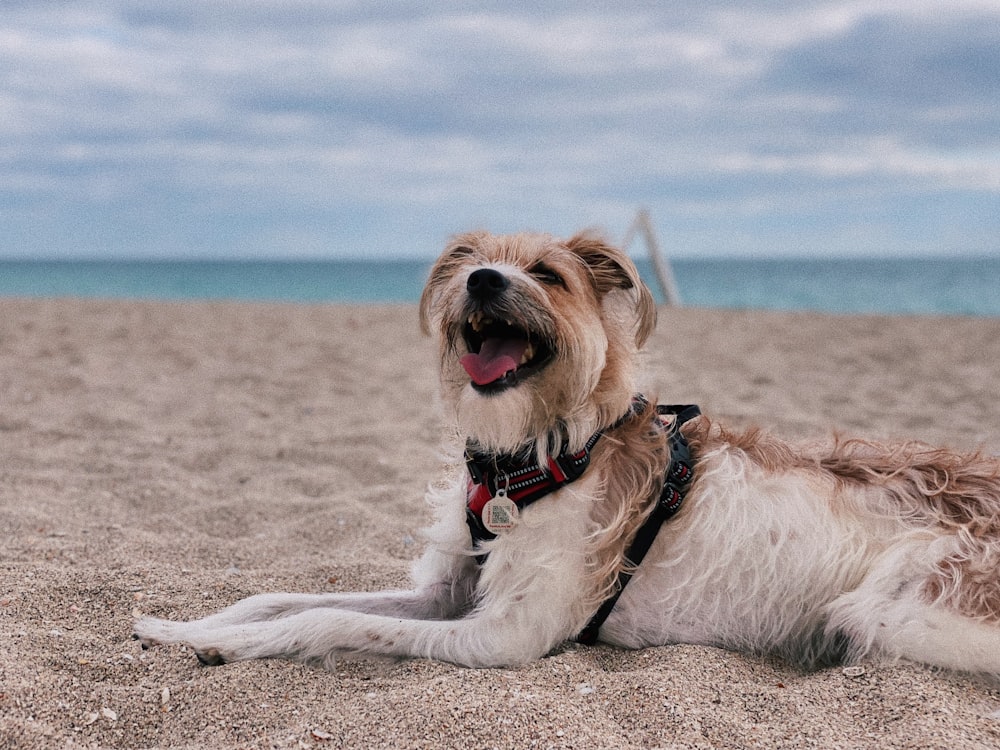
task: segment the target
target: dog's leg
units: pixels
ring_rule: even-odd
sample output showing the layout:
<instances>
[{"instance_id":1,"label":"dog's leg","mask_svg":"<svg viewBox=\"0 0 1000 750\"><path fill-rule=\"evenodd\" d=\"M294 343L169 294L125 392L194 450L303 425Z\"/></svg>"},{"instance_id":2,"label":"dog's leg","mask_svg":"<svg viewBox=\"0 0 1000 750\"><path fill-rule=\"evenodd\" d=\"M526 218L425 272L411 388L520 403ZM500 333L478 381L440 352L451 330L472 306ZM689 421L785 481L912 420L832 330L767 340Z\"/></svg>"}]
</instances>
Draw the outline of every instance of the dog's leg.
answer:
<instances>
[{"instance_id":1,"label":"dog's leg","mask_svg":"<svg viewBox=\"0 0 1000 750\"><path fill-rule=\"evenodd\" d=\"M155 618L142 618L134 625L134 637L142 642L144 646L184 641L186 633L195 631L210 632L222 628L288 617L316 608L346 610L409 619L451 619L465 614L470 608L479 570L470 556L461 553L445 554L432 547L420 559L414 569L415 588L411 590L378 592L313 594L297 593L274 593L251 596L236 603L217 613L193 622L177 622Z\"/></svg>"},{"instance_id":2,"label":"dog's leg","mask_svg":"<svg viewBox=\"0 0 1000 750\"><path fill-rule=\"evenodd\" d=\"M190 622L177 622L155 618L141 618L134 624L134 635L146 646L185 640L183 634L195 628L206 631L293 616L311 609L337 609L411 619L446 619L458 616L469 608L471 592L467 583L442 583L413 590L369 593L320 594L273 593L256 595L239 601L215 614Z\"/></svg>"},{"instance_id":3,"label":"dog's leg","mask_svg":"<svg viewBox=\"0 0 1000 750\"><path fill-rule=\"evenodd\" d=\"M210 619L185 623L164 623L166 640L190 645L204 664L216 664L259 658L287 658L329 665L339 652L348 652L437 659L474 667L516 665L539 658L571 634L574 623L562 622L563 617L553 617L551 603L543 596L525 598L508 606L488 605L459 620L420 620L326 608L314 608L273 620L218 626ZM157 633L139 627L139 631L158 640Z\"/></svg>"},{"instance_id":4,"label":"dog's leg","mask_svg":"<svg viewBox=\"0 0 1000 750\"><path fill-rule=\"evenodd\" d=\"M433 658L470 666L486 666L519 664L539 657L549 649L532 644L534 633L524 641L504 628L502 621L477 617L448 621L402 619L334 609L312 609L277 620L256 622L243 625L206 628L201 622L173 623L172 639L191 645L203 663L213 665L258 658L286 658L329 665L339 653L354 653Z\"/></svg>"},{"instance_id":5,"label":"dog's leg","mask_svg":"<svg viewBox=\"0 0 1000 750\"><path fill-rule=\"evenodd\" d=\"M857 657L868 655L904 659L953 670L995 674L1000 673L1000 626L964 616L941 604L928 602L922 586L932 574L935 563L948 555L955 545L954 538L923 534L885 551L856 590L833 601L828 630L841 632L849 638L851 652Z\"/></svg>"},{"instance_id":6,"label":"dog's leg","mask_svg":"<svg viewBox=\"0 0 1000 750\"><path fill-rule=\"evenodd\" d=\"M880 639L879 647L883 652L906 659L952 670L995 675L1000 673L1000 627L963 616L940 606L913 603L907 610L907 619L896 626L895 631Z\"/></svg>"},{"instance_id":7,"label":"dog's leg","mask_svg":"<svg viewBox=\"0 0 1000 750\"><path fill-rule=\"evenodd\" d=\"M354 599L353 604L368 611L350 611L339 607L301 607L320 600L254 598L258 601L230 615L224 613L188 623L147 620L138 622L135 633L146 644L172 642L189 644L205 664L216 664L256 658L288 658L329 665L339 652L432 658L470 666L497 666L521 664L539 658L581 628L589 615L579 601L585 568L583 556L551 543L551 534L542 528L524 529L523 535L537 537L528 543L537 553L525 556L522 541L504 548L495 547L478 581L477 606L460 620L417 619L411 616L416 610L406 611L405 598L390 598L393 608L375 612L379 597ZM280 614L275 618L246 621L247 611L260 615L263 608ZM419 614L428 614L427 605L421 605ZM339 605L348 600L338 598L331 600Z\"/></svg>"}]
</instances>

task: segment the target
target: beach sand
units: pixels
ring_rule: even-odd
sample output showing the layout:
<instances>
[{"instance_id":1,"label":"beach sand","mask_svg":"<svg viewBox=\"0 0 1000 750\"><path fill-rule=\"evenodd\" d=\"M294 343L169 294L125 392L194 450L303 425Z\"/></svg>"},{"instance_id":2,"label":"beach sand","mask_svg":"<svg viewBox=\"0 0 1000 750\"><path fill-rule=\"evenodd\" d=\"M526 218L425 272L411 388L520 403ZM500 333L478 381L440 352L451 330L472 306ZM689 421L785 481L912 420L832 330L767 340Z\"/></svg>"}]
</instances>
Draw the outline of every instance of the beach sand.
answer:
<instances>
[{"instance_id":1,"label":"beach sand","mask_svg":"<svg viewBox=\"0 0 1000 750\"><path fill-rule=\"evenodd\" d=\"M438 474L443 431L436 400L434 345L419 334L415 306L318 306L7 299L0 309L0 748L152 747L167 748L530 748L995 748L1000 746L1000 690L968 677L936 674L921 666L866 664L861 674L835 667L806 674L774 660L685 645L634 651L569 645L525 668L472 670L429 661L344 661L332 673L280 660L202 668L186 648L163 647L144 652L129 637L136 612L184 619L206 614L254 593L279 590L340 591L404 586L427 519L422 490ZM1000 320L797 314L664 309L645 361L650 392L669 402L697 402L709 414L740 425L756 423L791 437L820 435L832 430L874 438L912 437L960 448L1000 452Z\"/></svg>"}]
</instances>

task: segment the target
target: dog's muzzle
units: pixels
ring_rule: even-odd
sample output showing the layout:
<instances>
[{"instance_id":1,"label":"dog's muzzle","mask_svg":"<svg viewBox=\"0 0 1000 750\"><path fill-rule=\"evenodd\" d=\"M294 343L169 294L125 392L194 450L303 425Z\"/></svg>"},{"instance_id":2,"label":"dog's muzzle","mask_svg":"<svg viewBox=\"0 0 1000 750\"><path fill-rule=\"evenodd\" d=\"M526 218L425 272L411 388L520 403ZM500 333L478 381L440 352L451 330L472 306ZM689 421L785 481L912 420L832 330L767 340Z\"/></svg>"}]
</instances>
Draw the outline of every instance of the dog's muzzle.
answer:
<instances>
[{"instance_id":1,"label":"dog's muzzle","mask_svg":"<svg viewBox=\"0 0 1000 750\"><path fill-rule=\"evenodd\" d=\"M466 285L470 303L463 334L468 353L461 357L460 362L470 378L473 388L482 394L495 394L519 384L525 378L540 371L551 361L555 349L542 334L515 320L509 311L511 306L508 296L511 280L497 269L481 268L469 275Z\"/></svg>"}]
</instances>

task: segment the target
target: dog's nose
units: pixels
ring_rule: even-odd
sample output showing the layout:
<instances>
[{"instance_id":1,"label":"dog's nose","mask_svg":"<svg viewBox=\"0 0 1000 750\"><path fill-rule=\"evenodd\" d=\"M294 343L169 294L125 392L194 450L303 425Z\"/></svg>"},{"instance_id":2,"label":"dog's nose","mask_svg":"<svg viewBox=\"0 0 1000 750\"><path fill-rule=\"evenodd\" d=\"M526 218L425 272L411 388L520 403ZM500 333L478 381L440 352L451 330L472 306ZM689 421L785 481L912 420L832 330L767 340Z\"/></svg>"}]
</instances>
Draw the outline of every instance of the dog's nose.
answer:
<instances>
[{"instance_id":1,"label":"dog's nose","mask_svg":"<svg viewBox=\"0 0 1000 750\"><path fill-rule=\"evenodd\" d=\"M489 299L501 294L509 285L509 279L498 271L491 268L482 268L475 271L467 278L467 289L470 296L483 300Z\"/></svg>"}]
</instances>

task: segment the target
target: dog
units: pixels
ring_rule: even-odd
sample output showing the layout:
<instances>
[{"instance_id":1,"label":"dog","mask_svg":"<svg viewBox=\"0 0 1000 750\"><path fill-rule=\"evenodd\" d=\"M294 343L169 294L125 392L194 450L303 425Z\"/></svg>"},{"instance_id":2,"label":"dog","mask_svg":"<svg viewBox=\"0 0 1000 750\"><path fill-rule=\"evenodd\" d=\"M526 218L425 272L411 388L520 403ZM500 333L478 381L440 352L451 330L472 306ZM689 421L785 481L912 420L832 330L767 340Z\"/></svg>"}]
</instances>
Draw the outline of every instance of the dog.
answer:
<instances>
[{"instance_id":1,"label":"dog","mask_svg":"<svg viewBox=\"0 0 1000 750\"><path fill-rule=\"evenodd\" d=\"M953 670L1000 676L1000 460L980 454L958 454L913 442L885 445L850 438L794 445L756 429L734 431L688 408L660 409L636 391L637 354L656 324L655 303L627 255L594 234L582 233L564 241L547 235L470 233L456 237L431 269L419 306L421 326L439 340L441 401L467 442L465 466L427 493L436 513L425 553L415 566L413 590L370 593L268 594L252 596L206 618L185 623L144 617L133 628L142 645L187 643L205 665L260 658L288 658L330 667L344 653L429 658L472 667L510 667L539 659L572 638L632 649L683 642L776 656L807 668L866 659L902 659Z\"/></svg>"}]
</instances>

